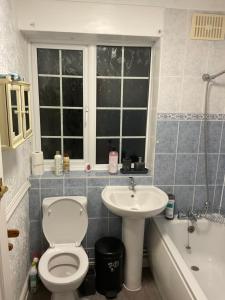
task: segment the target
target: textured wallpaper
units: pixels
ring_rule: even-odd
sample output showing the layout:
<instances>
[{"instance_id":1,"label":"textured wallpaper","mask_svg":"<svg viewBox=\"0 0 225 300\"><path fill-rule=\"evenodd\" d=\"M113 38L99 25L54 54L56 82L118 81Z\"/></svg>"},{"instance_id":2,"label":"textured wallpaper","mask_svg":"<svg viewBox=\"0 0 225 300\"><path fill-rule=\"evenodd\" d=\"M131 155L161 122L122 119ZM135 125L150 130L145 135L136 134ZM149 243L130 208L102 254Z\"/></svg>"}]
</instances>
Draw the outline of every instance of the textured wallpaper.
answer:
<instances>
[{"instance_id":1,"label":"textured wallpaper","mask_svg":"<svg viewBox=\"0 0 225 300\"><path fill-rule=\"evenodd\" d=\"M0 73L17 72L26 79L28 72L28 45L24 38L18 30L16 26L16 20L13 9L13 3L9 0L0 0ZM10 253L10 266L12 277L11 285L14 290L14 300L18 300L27 275L29 264L29 221L28 200L28 196L27 194L17 207L8 224L8 228L18 228L20 231L20 236L12 241L14 245L14 249ZM5 181L9 188L6 198L7 200L7 204L9 204L12 198L27 179L30 173L29 159L30 147L30 141L28 141L15 150L3 150L3 166Z\"/></svg>"}]
</instances>

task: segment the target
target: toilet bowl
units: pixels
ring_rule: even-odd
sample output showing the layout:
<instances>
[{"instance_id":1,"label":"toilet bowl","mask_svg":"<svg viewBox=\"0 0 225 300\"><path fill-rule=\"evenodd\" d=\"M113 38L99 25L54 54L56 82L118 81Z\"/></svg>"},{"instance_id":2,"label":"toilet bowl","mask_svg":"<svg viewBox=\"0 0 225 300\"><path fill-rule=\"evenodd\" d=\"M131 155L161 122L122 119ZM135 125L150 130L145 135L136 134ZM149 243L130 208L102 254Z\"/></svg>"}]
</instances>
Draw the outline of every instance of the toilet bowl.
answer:
<instances>
[{"instance_id":1,"label":"toilet bowl","mask_svg":"<svg viewBox=\"0 0 225 300\"><path fill-rule=\"evenodd\" d=\"M44 234L50 245L49 249L42 255L39 264L39 275L41 280L45 286L52 294L52 300L73 300L78 298L76 291L82 282L88 270L88 258L86 253L81 244L87 230L88 220L86 209L87 203L86 197L70 196L72 197L57 197L45 198L43 201L43 216L42 225Z\"/></svg>"}]
</instances>

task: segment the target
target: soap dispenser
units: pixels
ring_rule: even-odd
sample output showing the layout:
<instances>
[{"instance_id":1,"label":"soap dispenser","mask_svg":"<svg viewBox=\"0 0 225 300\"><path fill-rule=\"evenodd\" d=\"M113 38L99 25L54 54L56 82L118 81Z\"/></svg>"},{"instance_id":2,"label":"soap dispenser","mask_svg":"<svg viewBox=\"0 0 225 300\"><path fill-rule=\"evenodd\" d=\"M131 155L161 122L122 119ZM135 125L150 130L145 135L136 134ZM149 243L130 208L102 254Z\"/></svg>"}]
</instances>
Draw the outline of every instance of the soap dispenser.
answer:
<instances>
[{"instance_id":1,"label":"soap dispenser","mask_svg":"<svg viewBox=\"0 0 225 300\"><path fill-rule=\"evenodd\" d=\"M111 151L109 153L109 161L108 170L110 174L113 174L111 175L117 174L118 170L118 153L115 148L114 146Z\"/></svg>"}]
</instances>

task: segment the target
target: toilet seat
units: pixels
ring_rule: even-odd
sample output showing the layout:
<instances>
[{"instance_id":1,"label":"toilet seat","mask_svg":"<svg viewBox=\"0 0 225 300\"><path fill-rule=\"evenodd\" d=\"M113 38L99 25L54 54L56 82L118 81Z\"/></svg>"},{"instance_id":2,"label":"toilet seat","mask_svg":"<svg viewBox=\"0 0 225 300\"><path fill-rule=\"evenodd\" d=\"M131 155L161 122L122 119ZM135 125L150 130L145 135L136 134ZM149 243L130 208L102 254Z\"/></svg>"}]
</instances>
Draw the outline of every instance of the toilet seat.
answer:
<instances>
[{"instance_id":1,"label":"toilet seat","mask_svg":"<svg viewBox=\"0 0 225 300\"><path fill-rule=\"evenodd\" d=\"M70 245L57 246L57 244L55 248L49 248L42 256L39 263L39 273L40 275L44 280L53 284L62 285L70 284L70 283L75 281L83 276L87 272L89 263L88 261L88 257L86 253L82 247L68 246ZM59 277L52 274L49 269L49 264L50 260L59 255L66 255L64 254L69 254L73 255L77 258L79 263L78 268L75 272L75 273L69 276L63 277Z\"/></svg>"}]
</instances>

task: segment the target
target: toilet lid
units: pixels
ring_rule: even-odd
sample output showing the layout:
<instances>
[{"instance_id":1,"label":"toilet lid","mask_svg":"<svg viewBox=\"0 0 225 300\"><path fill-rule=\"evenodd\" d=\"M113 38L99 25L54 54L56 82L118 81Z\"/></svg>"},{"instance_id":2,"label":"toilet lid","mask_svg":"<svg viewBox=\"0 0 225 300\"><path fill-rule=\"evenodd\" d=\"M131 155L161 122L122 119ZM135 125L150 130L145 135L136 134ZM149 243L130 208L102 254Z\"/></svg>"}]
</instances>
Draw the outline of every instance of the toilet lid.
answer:
<instances>
[{"instance_id":1,"label":"toilet lid","mask_svg":"<svg viewBox=\"0 0 225 300\"><path fill-rule=\"evenodd\" d=\"M84 207L77 201L73 199L65 198L54 202L49 206L44 214L42 223L43 229L44 234L50 245L59 244L71 244L75 243L78 247L80 245L87 231L88 222L88 218L87 213Z\"/></svg>"}]
</instances>

